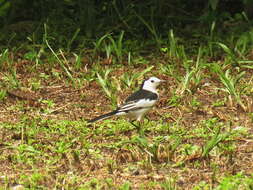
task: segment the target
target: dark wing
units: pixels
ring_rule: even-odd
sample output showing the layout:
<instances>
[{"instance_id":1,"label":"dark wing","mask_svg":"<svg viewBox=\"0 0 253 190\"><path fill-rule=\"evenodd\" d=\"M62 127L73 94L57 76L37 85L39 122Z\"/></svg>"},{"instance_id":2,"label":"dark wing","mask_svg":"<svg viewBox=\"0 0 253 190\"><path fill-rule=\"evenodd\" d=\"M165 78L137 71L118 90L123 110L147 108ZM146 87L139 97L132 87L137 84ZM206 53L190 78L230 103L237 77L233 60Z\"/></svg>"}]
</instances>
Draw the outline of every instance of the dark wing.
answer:
<instances>
[{"instance_id":1,"label":"dark wing","mask_svg":"<svg viewBox=\"0 0 253 190\"><path fill-rule=\"evenodd\" d=\"M146 90L141 89L141 90L135 92L125 100L125 103L131 102L131 101L135 102L140 100L141 99L157 100L158 96L157 94Z\"/></svg>"},{"instance_id":2,"label":"dark wing","mask_svg":"<svg viewBox=\"0 0 253 190\"><path fill-rule=\"evenodd\" d=\"M158 97L159 96L155 93L145 90L141 90L137 91L127 98L124 104L120 105L117 110L119 113L122 112L127 112L136 110L145 108L149 108L153 106L156 101Z\"/></svg>"}]
</instances>

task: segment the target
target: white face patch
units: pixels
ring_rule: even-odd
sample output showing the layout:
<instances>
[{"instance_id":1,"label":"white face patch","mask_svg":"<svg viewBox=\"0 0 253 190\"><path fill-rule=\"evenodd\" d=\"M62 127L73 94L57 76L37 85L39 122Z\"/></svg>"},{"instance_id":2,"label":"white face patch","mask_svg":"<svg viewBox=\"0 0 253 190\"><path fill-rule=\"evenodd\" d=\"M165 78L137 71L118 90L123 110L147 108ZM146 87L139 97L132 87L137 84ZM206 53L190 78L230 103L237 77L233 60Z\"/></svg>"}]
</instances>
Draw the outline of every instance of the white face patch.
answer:
<instances>
[{"instance_id":1,"label":"white face patch","mask_svg":"<svg viewBox=\"0 0 253 190\"><path fill-rule=\"evenodd\" d=\"M163 81L155 77L152 77L150 78L144 82L143 87L144 90L147 90L152 92L157 93L156 89L158 85Z\"/></svg>"}]
</instances>

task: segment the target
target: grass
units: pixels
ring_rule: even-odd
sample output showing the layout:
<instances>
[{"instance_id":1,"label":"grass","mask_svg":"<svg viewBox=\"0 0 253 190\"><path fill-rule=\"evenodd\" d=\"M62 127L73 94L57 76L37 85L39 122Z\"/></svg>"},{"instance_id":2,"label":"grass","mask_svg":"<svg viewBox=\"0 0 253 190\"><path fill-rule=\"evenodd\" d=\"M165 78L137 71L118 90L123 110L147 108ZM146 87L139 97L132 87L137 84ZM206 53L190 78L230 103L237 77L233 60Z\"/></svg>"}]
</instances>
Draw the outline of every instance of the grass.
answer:
<instances>
[{"instance_id":1,"label":"grass","mask_svg":"<svg viewBox=\"0 0 253 190\"><path fill-rule=\"evenodd\" d=\"M12 55L12 50L6 48L0 55L0 164L0 189L7 189L19 185L27 189L178 189L193 189L224 190L237 189L248 190L253 188L252 151L252 94L253 90L252 69L248 45L251 34L241 37L242 42L237 41L236 48L230 48L228 44L219 42L213 43L215 22L212 26L209 43L194 50L196 54L188 54L185 50L187 44L182 44L174 31L170 29L167 42L160 43L161 38L154 27L137 14L137 16L153 36L153 41L159 41L158 51L147 56L124 49L125 40L124 31L117 35L107 34L96 41L93 48L87 54L72 53L70 48L80 31L77 29L70 40L66 51L52 47L46 29L43 44L36 49L32 45L21 60ZM140 134L125 118L110 119L88 126L86 120L110 110L125 99L132 91L138 89L142 78L156 76L167 81L160 89L160 100L156 108L148 114L143 123ZM211 57L215 55L222 50L223 58ZM216 52L217 45L220 49Z\"/></svg>"}]
</instances>

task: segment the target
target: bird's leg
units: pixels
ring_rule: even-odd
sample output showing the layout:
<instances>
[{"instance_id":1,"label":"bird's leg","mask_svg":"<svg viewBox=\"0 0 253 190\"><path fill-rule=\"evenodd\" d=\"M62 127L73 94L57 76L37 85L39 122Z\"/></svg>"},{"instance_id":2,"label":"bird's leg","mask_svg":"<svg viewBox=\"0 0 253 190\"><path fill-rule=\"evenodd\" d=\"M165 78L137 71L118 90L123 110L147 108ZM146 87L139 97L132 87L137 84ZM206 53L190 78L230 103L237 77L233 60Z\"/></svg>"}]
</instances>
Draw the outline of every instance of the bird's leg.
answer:
<instances>
[{"instance_id":1,"label":"bird's leg","mask_svg":"<svg viewBox=\"0 0 253 190\"><path fill-rule=\"evenodd\" d=\"M139 132L140 126L140 124L138 125L134 123L134 120L130 121L130 122Z\"/></svg>"},{"instance_id":2,"label":"bird's leg","mask_svg":"<svg viewBox=\"0 0 253 190\"><path fill-rule=\"evenodd\" d=\"M135 121L139 124L135 124L134 121L129 122L137 129L138 134L142 137L146 136L144 135L144 131L141 127L141 123L143 122L139 121Z\"/></svg>"}]
</instances>

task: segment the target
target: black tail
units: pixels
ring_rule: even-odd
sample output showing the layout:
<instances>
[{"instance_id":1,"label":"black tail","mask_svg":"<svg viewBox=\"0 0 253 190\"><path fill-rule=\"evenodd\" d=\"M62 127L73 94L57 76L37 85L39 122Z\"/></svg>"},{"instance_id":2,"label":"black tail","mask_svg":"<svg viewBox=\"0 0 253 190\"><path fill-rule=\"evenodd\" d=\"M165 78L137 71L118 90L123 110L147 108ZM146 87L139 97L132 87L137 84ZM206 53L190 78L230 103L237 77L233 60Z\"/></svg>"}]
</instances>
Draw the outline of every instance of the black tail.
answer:
<instances>
[{"instance_id":1,"label":"black tail","mask_svg":"<svg viewBox=\"0 0 253 190\"><path fill-rule=\"evenodd\" d=\"M92 123L97 121L100 120L108 118L116 114L117 112L117 110L110 112L106 114L102 115L88 121L88 123Z\"/></svg>"}]
</instances>

